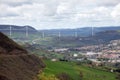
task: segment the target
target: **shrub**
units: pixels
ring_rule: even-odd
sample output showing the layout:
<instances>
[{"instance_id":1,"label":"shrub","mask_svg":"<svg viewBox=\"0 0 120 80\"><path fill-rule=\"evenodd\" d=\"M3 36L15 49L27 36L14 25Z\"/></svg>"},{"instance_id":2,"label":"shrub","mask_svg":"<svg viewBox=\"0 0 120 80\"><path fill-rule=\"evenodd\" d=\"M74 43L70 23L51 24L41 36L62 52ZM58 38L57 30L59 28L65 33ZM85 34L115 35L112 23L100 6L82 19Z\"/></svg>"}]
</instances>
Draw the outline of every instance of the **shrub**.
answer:
<instances>
[{"instance_id":1,"label":"shrub","mask_svg":"<svg viewBox=\"0 0 120 80\"><path fill-rule=\"evenodd\" d=\"M81 80L83 80L83 72L80 71L79 75Z\"/></svg>"},{"instance_id":2,"label":"shrub","mask_svg":"<svg viewBox=\"0 0 120 80\"><path fill-rule=\"evenodd\" d=\"M119 80L120 80L120 74L117 74L116 79Z\"/></svg>"},{"instance_id":3,"label":"shrub","mask_svg":"<svg viewBox=\"0 0 120 80\"><path fill-rule=\"evenodd\" d=\"M60 80L56 78L55 75L46 75L43 73L38 75L38 80Z\"/></svg>"},{"instance_id":4,"label":"shrub","mask_svg":"<svg viewBox=\"0 0 120 80\"><path fill-rule=\"evenodd\" d=\"M72 79L67 73L63 72L61 74L60 72L57 76L58 79L61 80L72 80Z\"/></svg>"}]
</instances>

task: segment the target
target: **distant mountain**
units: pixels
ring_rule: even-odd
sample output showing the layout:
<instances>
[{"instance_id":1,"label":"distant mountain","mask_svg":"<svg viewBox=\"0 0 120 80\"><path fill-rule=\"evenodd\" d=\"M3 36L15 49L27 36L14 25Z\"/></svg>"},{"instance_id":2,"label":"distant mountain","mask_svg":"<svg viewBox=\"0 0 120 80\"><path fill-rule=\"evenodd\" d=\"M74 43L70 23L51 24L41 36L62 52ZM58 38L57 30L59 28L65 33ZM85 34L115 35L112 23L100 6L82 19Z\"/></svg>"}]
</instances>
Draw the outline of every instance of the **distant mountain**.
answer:
<instances>
[{"instance_id":1,"label":"distant mountain","mask_svg":"<svg viewBox=\"0 0 120 80\"><path fill-rule=\"evenodd\" d=\"M11 30L13 32L26 32L26 30L30 32L31 33L32 32L36 32L38 31L34 28L30 26L22 26L10 25L0 25L0 32L9 32Z\"/></svg>"},{"instance_id":2,"label":"distant mountain","mask_svg":"<svg viewBox=\"0 0 120 80\"><path fill-rule=\"evenodd\" d=\"M85 46L96 45L103 44L107 44L111 41L113 40L117 40L120 39L120 32L118 31L112 30L108 30L110 31L105 31L99 32L93 35L94 36L80 37L67 36L63 37L65 36L58 37L54 37L53 39L46 41L40 43L41 44L42 43L42 45L44 45L48 47L52 47L50 46L55 47L80 47Z\"/></svg>"},{"instance_id":3,"label":"distant mountain","mask_svg":"<svg viewBox=\"0 0 120 80\"><path fill-rule=\"evenodd\" d=\"M113 40L117 40L120 39L120 32L115 30L108 30L110 31L105 31L99 32L95 34L92 36L82 38L81 41L82 42L87 42L88 45L89 44L106 44ZM86 44L86 43L85 43L85 44Z\"/></svg>"},{"instance_id":4,"label":"distant mountain","mask_svg":"<svg viewBox=\"0 0 120 80\"><path fill-rule=\"evenodd\" d=\"M61 36L75 36L76 32L77 34L77 36L82 36L80 37L88 36L92 35L92 27L86 27L82 28L70 29L56 29L44 30L40 30L38 31L43 32L47 35L56 36L58 36L59 32L61 33ZM108 26L106 27L95 27L93 28L93 32L94 34L102 31L116 30L120 30L120 26Z\"/></svg>"},{"instance_id":5,"label":"distant mountain","mask_svg":"<svg viewBox=\"0 0 120 80\"><path fill-rule=\"evenodd\" d=\"M39 71L43 71L42 70L45 66L45 65L40 58L32 54L30 54L23 48L12 40L10 39L5 35L1 33L0 34L0 80L34 80L36 79L39 72Z\"/></svg>"},{"instance_id":6,"label":"distant mountain","mask_svg":"<svg viewBox=\"0 0 120 80\"><path fill-rule=\"evenodd\" d=\"M110 30L108 31L104 31L96 33L93 37L97 39L101 39L105 41L108 41L120 39L120 32L115 30Z\"/></svg>"}]
</instances>

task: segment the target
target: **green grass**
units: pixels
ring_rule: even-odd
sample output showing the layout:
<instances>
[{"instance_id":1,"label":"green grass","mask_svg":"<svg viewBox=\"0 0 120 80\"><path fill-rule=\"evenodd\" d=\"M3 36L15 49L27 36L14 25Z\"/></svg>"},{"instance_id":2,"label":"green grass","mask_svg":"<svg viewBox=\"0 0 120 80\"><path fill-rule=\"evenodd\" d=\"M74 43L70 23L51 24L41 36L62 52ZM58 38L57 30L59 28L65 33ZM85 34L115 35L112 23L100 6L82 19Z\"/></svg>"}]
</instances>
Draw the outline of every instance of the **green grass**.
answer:
<instances>
[{"instance_id":1,"label":"green grass","mask_svg":"<svg viewBox=\"0 0 120 80\"><path fill-rule=\"evenodd\" d=\"M46 50L40 49L38 50L34 50L30 51L30 52L39 56L41 56L45 57L49 59L56 58L56 59L63 58L63 56L64 55L53 52L50 52Z\"/></svg>"},{"instance_id":2,"label":"green grass","mask_svg":"<svg viewBox=\"0 0 120 80\"><path fill-rule=\"evenodd\" d=\"M67 73L73 78L74 76L75 80L79 80L80 79L78 75L78 73L75 69L74 67L73 69L74 65L66 62L54 62L46 60L45 62L47 66L46 67L44 71L44 73L49 75L54 74L55 75L63 72Z\"/></svg>"},{"instance_id":3,"label":"green grass","mask_svg":"<svg viewBox=\"0 0 120 80\"><path fill-rule=\"evenodd\" d=\"M79 66L72 62L64 62L56 61L58 62L53 62L49 60L45 60L46 66L46 67L43 72L47 75L54 75L64 72L70 75L73 80L80 80L80 78L79 73L82 72L83 76L83 80L117 80L115 78L115 74L113 73L100 70L96 69L90 68L87 66L83 65Z\"/></svg>"},{"instance_id":4,"label":"green grass","mask_svg":"<svg viewBox=\"0 0 120 80\"><path fill-rule=\"evenodd\" d=\"M76 69L82 72L83 72L84 77L83 80L117 80L115 78L115 74L113 73L100 70L92 68L90 68L86 66L76 66Z\"/></svg>"}]
</instances>

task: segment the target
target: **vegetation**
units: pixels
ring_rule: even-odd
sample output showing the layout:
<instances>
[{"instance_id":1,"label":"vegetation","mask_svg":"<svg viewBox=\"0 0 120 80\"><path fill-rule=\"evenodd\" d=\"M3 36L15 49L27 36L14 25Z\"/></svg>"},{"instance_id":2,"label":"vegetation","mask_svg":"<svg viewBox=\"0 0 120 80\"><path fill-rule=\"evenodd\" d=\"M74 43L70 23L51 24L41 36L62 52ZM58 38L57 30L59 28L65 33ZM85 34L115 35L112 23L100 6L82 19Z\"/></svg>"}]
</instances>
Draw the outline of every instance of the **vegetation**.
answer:
<instances>
[{"instance_id":1,"label":"vegetation","mask_svg":"<svg viewBox=\"0 0 120 80\"><path fill-rule=\"evenodd\" d=\"M67 73L63 72L58 74L57 73L57 78L60 80L72 80L72 79Z\"/></svg>"},{"instance_id":2,"label":"vegetation","mask_svg":"<svg viewBox=\"0 0 120 80\"><path fill-rule=\"evenodd\" d=\"M27 44L23 45L27 50L28 51L32 54L37 55L35 56L40 56L45 59L51 59L52 60L53 59L58 60L63 58L64 56L65 55L54 52L50 52L45 49L41 48L42 47L38 44L34 44L32 45L25 43Z\"/></svg>"},{"instance_id":3,"label":"vegetation","mask_svg":"<svg viewBox=\"0 0 120 80\"><path fill-rule=\"evenodd\" d=\"M120 74L117 74L116 79L119 80L120 80Z\"/></svg>"},{"instance_id":4,"label":"vegetation","mask_svg":"<svg viewBox=\"0 0 120 80\"><path fill-rule=\"evenodd\" d=\"M55 75L47 75L43 73L41 75L40 73L37 77L38 80L58 80L58 77L57 79ZM46 76L47 76L47 77L46 78Z\"/></svg>"},{"instance_id":5,"label":"vegetation","mask_svg":"<svg viewBox=\"0 0 120 80\"><path fill-rule=\"evenodd\" d=\"M45 65L42 60L38 57L32 54L28 54L28 52L21 46L16 43L12 40L8 38L8 37L1 33L0 34L0 80L33 80L33 79L37 74L40 71L38 70L42 70L45 66Z\"/></svg>"},{"instance_id":6,"label":"vegetation","mask_svg":"<svg viewBox=\"0 0 120 80\"><path fill-rule=\"evenodd\" d=\"M44 69L44 71L43 71L46 76L46 77L49 77L50 75L53 75L59 78L60 80L62 80L62 79L60 79L59 77L62 77L63 78L64 77L63 74L65 74L66 75L65 78L67 77L67 78L70 78L70 80L116 80L116 77L114 73L108 72L102 70L99 70L99 69L95 69L88 66L87 65L76 65L76 63L75 62L64 62L64 61L56 61L56 62L53 62L49 60L45 60L45 63L46 63L46 68ZM59 77L58 77L58 74L59 74ZM49 80L49 79L48 80Z\"/></svg>"}]
</instances>

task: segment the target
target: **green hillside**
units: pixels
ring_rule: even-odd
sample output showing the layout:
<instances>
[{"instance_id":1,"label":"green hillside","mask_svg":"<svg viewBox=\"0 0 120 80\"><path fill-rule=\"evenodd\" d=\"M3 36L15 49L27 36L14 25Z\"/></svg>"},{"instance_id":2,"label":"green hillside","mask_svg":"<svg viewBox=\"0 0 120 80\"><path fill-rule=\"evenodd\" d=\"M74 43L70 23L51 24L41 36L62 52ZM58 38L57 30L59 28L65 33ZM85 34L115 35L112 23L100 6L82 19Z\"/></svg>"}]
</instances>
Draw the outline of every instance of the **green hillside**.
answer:
<instances>
[{"instance_id":1,"label":"green hillside","mask_svg":"<svg viewBox=\"0 0 120 80\"><path fill-rule=\"evenodd\" d=\"M115 74L113 73L100 70L88 67L89 66L81 65L77 65L73 62L62 62L58 61L54 62L47 60L45 60L46 66L46 67L43 72L45 75L47 77L51 75L56 75L62 73L67 73L71 78L71 80L117 80L115 78ZM79 77L82 76L82 79ZM55 80L57 79L52 79Z\"/></svg>"}]
</instances>

